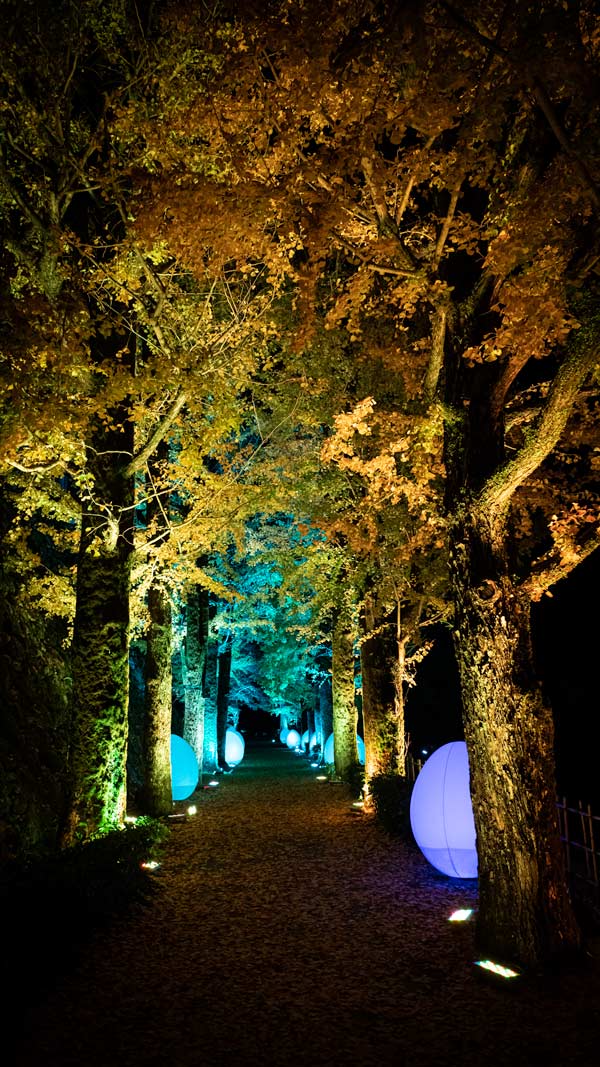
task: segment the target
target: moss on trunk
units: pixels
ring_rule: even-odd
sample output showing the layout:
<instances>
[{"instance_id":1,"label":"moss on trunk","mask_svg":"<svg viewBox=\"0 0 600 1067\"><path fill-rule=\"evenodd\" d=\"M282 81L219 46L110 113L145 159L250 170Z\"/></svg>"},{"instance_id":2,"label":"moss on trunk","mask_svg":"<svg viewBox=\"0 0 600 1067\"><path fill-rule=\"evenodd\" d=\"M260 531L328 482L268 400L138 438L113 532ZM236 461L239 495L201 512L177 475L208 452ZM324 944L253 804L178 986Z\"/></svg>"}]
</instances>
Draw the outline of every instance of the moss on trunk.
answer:
<instances>
[{"instance_id":1,"label":"moss on trunk","mask_svg":"<svg viewBox=\"0 0 600 1067\"><path fill-rule=\"evenodd\" d=\"M170 598L168 592L160 582L151 584L148 594L149 625L147 635L145 682L144 767L143 803L148 814L156 817L168 814L172 809L172 798L170 744L172 712L172 626Z\"/></svg>"},{"instance_id":2,"label":"moss on trunk","mask_svg":"<svg viewBox=\"0 0 600 1067\"><path fill-rule=\"evenodd\" d=\"M202 779L204 754L205 724L205 700L203 692L203 680L207 651L209 618L208 613L208 591L197 587L188 594L186 609L185 673L184 693L185 697L184 738L193 748L198 761L200 775Z\"/></svg>"},{"instance_id":3,"label":"moss on trunk","mask_svg":"<svg viewBox=\"0 0 600 1067\"><path fill-rule=\"evenodd\" d=\"M355 701L354 668L354 629L350 613L340 611L334 620L332 640L332 700L335 771L342 780L349 781L358 762L358 753L356 737L357 723L357 711Z\"/></svg>"},{"instance_id":4,"label":"moss on trunk","mask_svg":"<svg viewBox=\"0 0 600 1067\"><path fill-rule=\"evenodd\" d=\"M376 775L405 775L405 741L404 712L401 665L398 661L399 653L404 654L404 646L397 641L396 612L386 612L378 603L375 595L367 595L361 619L364 637L361 645L362 703L365 750L365 767L367 780Z\"/></svg>"},{"instance_id":5,"label":"moss on trunk","mask_svg":"<svg viewBox=\"0 0 600 1067\"><path fill-rule=\"evenodd\" d=\"M92 523L89 519L84 525L77 581L77 600L72 653L74 697L70 769L71 783L71 799L66 836L67 843L88 836L104 825L119 823L124 816L126 800L126 763L128 723L130 550L125 538L119 538L113 547L98 551L92 531Z\"/></svg>"},{"instance_id":6,"label":"moss on trunk","mask_svg":"<svg viewBox=\"0 0 600 1067\"><path fill-rule=\"evenodd\" d=\"M452 566L456 612L454 638L461 681L465 731L471 771L471 786L478 847L480 896L476 939L482 952L533 966L578 947L579 933L571 908L558 825L554 768L552 714L543 701L532 658L529 599L513 584L499 554L493 551L484 517L477 523L471 517L454 530Z\"/></svg>"}]
</instances>

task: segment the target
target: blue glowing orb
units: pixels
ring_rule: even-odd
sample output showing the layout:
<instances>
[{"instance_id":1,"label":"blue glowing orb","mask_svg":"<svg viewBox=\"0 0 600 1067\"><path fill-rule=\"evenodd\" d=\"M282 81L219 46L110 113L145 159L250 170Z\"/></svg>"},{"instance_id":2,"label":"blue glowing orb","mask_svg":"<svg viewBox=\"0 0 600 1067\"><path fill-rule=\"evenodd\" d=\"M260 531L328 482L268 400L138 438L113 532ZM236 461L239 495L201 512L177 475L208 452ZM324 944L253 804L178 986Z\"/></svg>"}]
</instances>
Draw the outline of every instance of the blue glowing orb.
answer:
<instances>
[{"instance_id":1,"label":"blue glowing orb","mask_svg":"<svg viewBox=\"0 0 600 1067\"><path fill-rule=\"evenodd\" d=\"M295 749L299 745L301 740L300 735L298 731L294 729L289 729L286 740L287 747L291 749Z\"/></svg>"},{"instance_id":2,"label":"blue glowing orb","mask_svg":"<svg viewBox=\"0 0 600 1067\"><path fill-rule=\"evenodd\" d=\"M283 727L280 732L279 737L282 744L286 744L287 740L287 737L289 733L289 727Z\"/></svg>"},{"instance_id":3,"label":"blue glowing orb","mask_svg":"<svg viewBox=\"0 0 600 1067\"><path fill-rule=\"evenodd\" d=\"M324 746L323 759L326 764L334 764L334 736L331 732ZM361 764L365 764L365 748L363 739L358 734L357 737L358 759Z\"/></svg>"},{"instance_id":4,"label":"blue glowing orb","mask_svg":"<svg viewBox=\"0 0 600 1067\"><path fill-rule=\"evenodd\" d=\"M171 734L170 742L172 795L173 801L185 800L194 792L198 784L199 774L198 763L193 748L180 736Z\"/></svg>"},{"instance_id":5,"label":"blue glowing orb","mask_svg":"<svg viewBox=\"0 0 600 1067\"><path fill-rule=\"evenodd\" d=\"M301 739L301 743L304 748L308 747L309 752L316 746L317 742L317 736L315 731L309 737L309 732L307 729L303 734Z\"/></svg>"},{"instance_id":6,"label":"blue glowing orb","mask_svg":"<svg viewBox=\"0 0 600 1067\"><path fill-rule=\"evenodd\" d=\"M417 844L427 860L442 873L454 878L476 878L478 869L475 830L469 786L469 768L466 744L462 741L455 741L442 746L429 757L418 776L413 789L410 807L411 828Z\"/></svg>"},{"instance_id":7,"label":"blue glowing orb","mask_svg":"<svg viewBox=\"0 0 600 1067\"><path fill-rule=\"evenodd\" d=\"M243 759L245 750L245 740L242 734L234 728L228 728L226 732L225 741L225 760L229 766L235 766Z\"/></svg>"}]
</instances>

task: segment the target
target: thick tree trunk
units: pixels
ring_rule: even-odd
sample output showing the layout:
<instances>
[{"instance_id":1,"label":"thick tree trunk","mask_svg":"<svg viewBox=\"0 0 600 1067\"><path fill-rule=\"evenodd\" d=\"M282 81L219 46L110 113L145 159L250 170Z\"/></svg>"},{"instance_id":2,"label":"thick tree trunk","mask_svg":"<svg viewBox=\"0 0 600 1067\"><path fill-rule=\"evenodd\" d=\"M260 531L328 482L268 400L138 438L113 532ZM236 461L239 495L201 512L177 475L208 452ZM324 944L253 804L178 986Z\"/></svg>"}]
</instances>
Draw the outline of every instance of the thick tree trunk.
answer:
<instances>
[{"instance_id":1,"label":"thick tree trunk","mask_svg":"<svg viewBox=\"0 0 600 1067\"><path fill-rule=\"evenodd\" d=\"M349 615L345 612L339 612L334 621L332 639L332 704L335 771L342 780L347 781L358 761L358 753L356 736L357 724L357 712L355 700L354 669L354 629Z\"/></svg>"},{"instance_id":2,"label":"thick tree trunk","mask_svg":"<svg viewBox=\"0 0 600 1067\"><path fill-rule=\"evenodd\" d=\"M114 478L111 494L105 493L104 500L111 500L111 508L105 507L107 518L94 513L83 515L77 578L77 595L72 650L73 680L73 717L70 762L71 796L64 840L67 844L85 838L103 826L119 824L124 817L126 802L126 764L128 725L129 645L129 608L131 553L131 514L120 512L121 508L133 505L132 480Z\"/></svg>"},{"instance_id":3,"label":"thick tree trunk","mask_svg":"<svg viewBox=\"0 0 600 1067\"><path fill-rule=\"evenodd\" d=\"M405 643L398 638L397 612L389 613L383 611L374 594L367 594L361 620L364 637L361 646L361 661L365 755L365 769L367 779L380 774L405 775L405 735L403 689L403 662Z\"/></svg>"},{"instance_id":4,"label":"thick tree trunk","mask_svg":"<svg viewBox=\"0 0 600 1067\"><path fill-rule=\"evenodd\" d=\"M579 934L571 909L558 826L554 767L552 714L543 702L532 659L529 600L514 586L503 563L506 550L494 550L484 516L475 521L471 516L454 527L452 542L452 574L456 612L454 638L461 681L465 731L471 771L471 787L479 856L479 902L476 940L481 951L498 958L533 966L579 946Z\"/></svg>"},{"instance_id":5,"label":"thick tree trunk","mask_svg":"<svg viewBox=\"0 0 600 1067\"><path fill-rule=\"evenodd\" d=\"M184 738L193 748L197 758L201 779L203 771L205 720L205 701L203 693L203 680L207 651L209 618L208 613L208 591L197 587L194 591L190 592L187 599L186 615L185 664L185 699Z\"/></svg>"},{"instance_id":6,"label":"thick tree trunk","mask_svg":"<svg viewBox=\"0 0 600 1067\"><path fill-rule=\"evenodd\" d=\"M156 817L168 814L172 809L172 798L170 744L172 713L172 626L170 598L163 584L158 582L151 584L148 594L149 625L147 635L145 682L144 763L144 777L143 800L147 813Z\"/></svg>"},{"instance_id":7,"label":"thick tree trunk","mask_svg":"<svg viewBox=\"0 0 600 1067\"><path fill-rule=\"evenodd\" d=\"M227 728L228 706L231 672L231 660L232 656L231 639L229 635L219 653L218 660L217 705L217 724L218 758L220 767L226 769L228 765L225 758L225 737Z\"/></svg>"}]
</instances>

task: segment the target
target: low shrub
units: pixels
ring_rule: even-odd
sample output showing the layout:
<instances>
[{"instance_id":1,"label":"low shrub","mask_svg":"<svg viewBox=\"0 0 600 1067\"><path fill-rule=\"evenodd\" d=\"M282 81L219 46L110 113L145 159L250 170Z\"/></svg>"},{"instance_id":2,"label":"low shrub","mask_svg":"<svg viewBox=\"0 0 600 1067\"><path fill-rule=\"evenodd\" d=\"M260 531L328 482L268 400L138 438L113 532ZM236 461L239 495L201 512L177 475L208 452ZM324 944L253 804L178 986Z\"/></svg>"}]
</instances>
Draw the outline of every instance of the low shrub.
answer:
<instances>
[{"instance_id":1,"label":"low shrub","mask_svg":"<svg viewBox=\"0 0 600 1067\"><path fill-rule=\"evenodd\" d=\"M402 776L390 774L379 774L370 778L368 783L377 822L389 833L403 836L408 840L413 840L410 822L410 799L414 783Z\"/></svg>"}]
</instances>

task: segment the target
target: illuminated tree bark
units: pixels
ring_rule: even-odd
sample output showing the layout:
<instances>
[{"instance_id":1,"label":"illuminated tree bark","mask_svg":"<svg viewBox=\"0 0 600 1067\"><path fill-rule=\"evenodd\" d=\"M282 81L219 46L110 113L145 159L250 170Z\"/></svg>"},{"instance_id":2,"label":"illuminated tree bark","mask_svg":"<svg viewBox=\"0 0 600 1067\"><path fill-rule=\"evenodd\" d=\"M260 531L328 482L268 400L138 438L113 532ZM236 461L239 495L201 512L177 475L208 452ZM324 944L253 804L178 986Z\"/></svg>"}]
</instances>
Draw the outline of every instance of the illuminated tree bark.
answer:
<instances>
[{"instance_id":1,"label":"illuminated tree bark","mask_svg":"<svg viewBox=\"0 0 600 1067\"><path fill-rule=\"evenodd\" d=\"M217 726L218 760L220 767L226 769L228 765L225 756L225 743L228 714L228 705L230 686L232 650L231 645L231 636L227 635L218 655L217 704Z\"/></svg>"},{"instance_id":2,"label":"illuminated tree bark","mask_svg":"<svg viewBox=\"0 0 600 1067\"><path fill-rule=\"evenodd\" d=\"M207 645L203 677L204 723L203 771L208 775L213 774L219 769L217 723L217 685L218 663L218 641L215 635L209 635ZM209 625L216 613L216 606L213 600L209 596Z\"/></svg>"},{"instance_id":3,"label":"illuminated tree bark","mask_svg":"<svg viewBox=\"0 0 600 1067\"><path fill-rule=\"evenodd\" d=\"M144 774L143 801L148 814L159 817L172 811L170 744L172 712L172 617L169 592L159 580L151 584L148 594L149 625L147 635L145 682Z\"/></svg>"},{"instance_id":4,"label":"illuminated tree bark","mask_svg":"<svg viewBox=\"0 0 600 1067\"><path fill-rule=\"evenodd\" d=\"M355 700L354 671L354 630L349 613L345 611L339 611L334 619L332 637L332 704L335 770L337 775L344 781L348 780L353 769L358 764L358 753L356 737L357 721L357 712Z\"/></svg>"},{"instance_id":5,"label":"illuminated tree bark","mask_svg":"<svg viewBox=\"0 0 600 1067\"><path fill-rule=\"evenodd\" d=\"M73 680L73 717L71 735L70 772L71 792L65 839L67 843L89 835L104 825L118 824L124 816L126 801L126 760L128 727L129 645L129 604L132 538L133 477L123 476L122 467L114 464L114 452L132 451L132 429L125 420L118 429L106 434L99 432L89 456L89 465L95 476L94 499L87 502L83 515L77 575L77 594L72 650Z\"/></svg>"},{"instance_id":6,"label":"illuminated tree bark","mask_svg":"<svg viewBox=\"0 0 600 1067\"><path fill-rule=\"evenodd\" d=\"M203 693L203 678L206 661L208 634L208 591L197 587L187 595L186 614L185 664L186 668L185 685L185 701L184 738L193 748L197 758L201 777L203 771L205 721L205 701Z\"/></svg>"},{"instance_id":7,"label":"illuminated tree bark","mask_svg":"<svg viewBox=\"0 0 600 1067\"><path fill-rule=\"evenodd\" d=\"M365 769L367 778L380 774L405 775L405 731L402 677L406 641L399 639L397 632L397 611L387 612L378 602L376 594L370 593L366 596L361 621L364 637L360 649L362 680L364 737L365 747Z\"/></svg>"},{"instance_id":8,"label":"illuminated tree bark","mask_svg":"<svg viewBox=\"0 0 600 1067\"><path fill-rule=\"evenodd\" d=\"M505 462L499 398L506 376L486 389L474 390L467 417L463 413L449 424L448 495L452 513L450 534L451 566L455 612L454 642L459 670L479 860L480 897L476 940L483 951L532 966L578 948L579 932L571 908L557 821L552 712L544 703L533 660L531 637L531 605L533 592L544 589L542 572L534 579L525 567L520 577L511 563L517 556L510 519L510 505L521 484L538 469L560 439L580 389L597 357L600 324L594 315L572 338L538 415L531 424L520 449Z\"/></svg>"},{"instance_id":9,"label":"illuminated tree bark","mask_svg":"<svg viewBox=\"0 0 600 1067\"><path fill-rule=\"evenodd\" d=\"M544 704L532 657L529 597L516 588L484 525L467 518L455 527L452 564L455 594L455 645L461 682L465 734L471 771L471 791L478 842L479 872L479 902L477 940L482 952L531 965L578 946L579 936L571 909L558 826L553 744L554 737L552 711Z\"/></svg>"}]
</instances>

